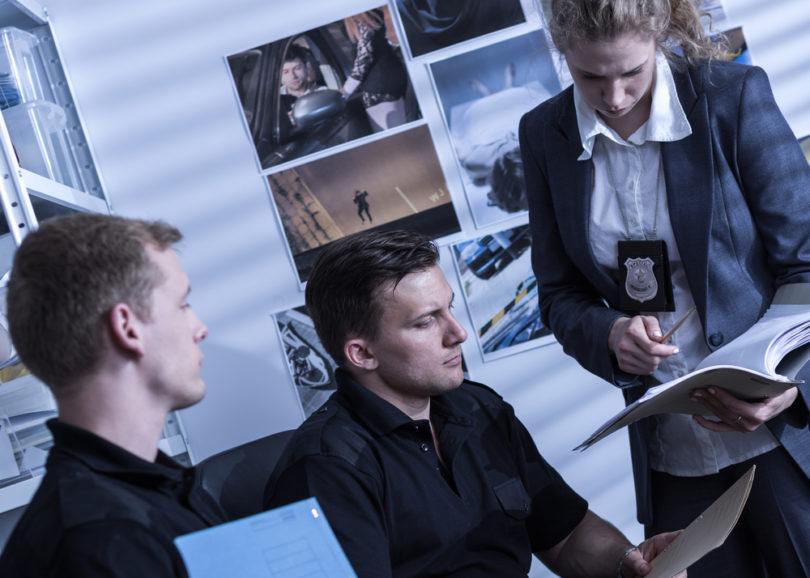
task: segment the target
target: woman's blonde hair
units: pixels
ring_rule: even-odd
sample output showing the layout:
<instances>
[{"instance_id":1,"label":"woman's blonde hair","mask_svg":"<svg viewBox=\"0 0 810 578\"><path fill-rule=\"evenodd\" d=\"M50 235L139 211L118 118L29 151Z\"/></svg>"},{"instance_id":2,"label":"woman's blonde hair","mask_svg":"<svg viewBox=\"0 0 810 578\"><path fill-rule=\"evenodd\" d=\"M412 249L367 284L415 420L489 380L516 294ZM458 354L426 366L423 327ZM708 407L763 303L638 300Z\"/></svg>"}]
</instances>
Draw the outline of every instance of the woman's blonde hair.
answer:
<instances>
[{"instance_id":1,"label":"woman's blonde hair","mask_svg":"<svg viewBox=\"0 0 810 578\"><path fill-rule=\"evenodd\" d=\"M385 19L384 14L377 10L371 10L366 12L360 13L344 19L344 23L348 37L352 42L356 43L361 36L359 29L360 26L364 26L373 30L377 30L385 26Z\"/></svg>"},{"instance_id":2,"label":"woman's blonde hair","mask_svg":"<svg viewBox=\"0 0 810 578\"><path fill-rule=\"evenodd\" d=\"M669 59L676 53L681 54L689 64L696 64L699 60L716 58L722 54L724 46L721 39L712 39L705 33L701 20L702 16L691 0L552 0L549 27L552 38L557 49L564 53L577 43L616 39L625 34L634 33L646 38L652 38Z\"/></svg>"}]
</instances>

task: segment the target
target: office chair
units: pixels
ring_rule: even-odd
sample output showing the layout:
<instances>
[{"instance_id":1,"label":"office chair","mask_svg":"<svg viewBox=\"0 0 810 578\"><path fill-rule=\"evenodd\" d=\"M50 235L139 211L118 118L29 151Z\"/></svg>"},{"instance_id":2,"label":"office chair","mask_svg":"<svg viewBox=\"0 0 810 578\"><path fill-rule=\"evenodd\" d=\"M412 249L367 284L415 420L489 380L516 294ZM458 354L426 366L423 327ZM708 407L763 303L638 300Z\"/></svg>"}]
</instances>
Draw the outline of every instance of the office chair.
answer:
<instances>
[{"instance_id":1,"label":"office chair","mask_svg":"<svg viewBox=\"0 0 810 578\"><path fill-rule=\"evenodd\" d=\"M233 520L261 512L265 485L294 430L284 430L213 455L203 460L196 466L198 478L203 488L210 493L219 504L230 520Z\"/></svg>"}]
</instances>

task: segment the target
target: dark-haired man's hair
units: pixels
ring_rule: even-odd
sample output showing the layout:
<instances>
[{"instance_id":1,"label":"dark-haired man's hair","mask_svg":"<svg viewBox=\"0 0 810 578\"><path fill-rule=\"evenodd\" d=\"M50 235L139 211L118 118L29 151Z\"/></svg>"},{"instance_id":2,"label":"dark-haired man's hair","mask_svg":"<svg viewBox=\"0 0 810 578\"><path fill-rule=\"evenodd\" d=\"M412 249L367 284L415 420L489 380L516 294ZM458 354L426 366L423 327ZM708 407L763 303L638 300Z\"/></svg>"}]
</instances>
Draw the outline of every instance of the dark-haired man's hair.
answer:
<instances>
[{"instance_id":1,"label":"dark-haired man's hair","mask_svg":"<svg viewBox=\"0 0 810 578\"><path fill-rule=\"evenodd\" d=\"M348 236L327 245L316 260L306 287L306 305L322 344L338 365L345 366L344 346L347 340L356 337L375 339L382 310L380 295L386 288L393 287L406 275L427 269L439 261L438 248L425 236L411 231L397 231L383 232L367 231Z\"/></svg>"}]
</instances>

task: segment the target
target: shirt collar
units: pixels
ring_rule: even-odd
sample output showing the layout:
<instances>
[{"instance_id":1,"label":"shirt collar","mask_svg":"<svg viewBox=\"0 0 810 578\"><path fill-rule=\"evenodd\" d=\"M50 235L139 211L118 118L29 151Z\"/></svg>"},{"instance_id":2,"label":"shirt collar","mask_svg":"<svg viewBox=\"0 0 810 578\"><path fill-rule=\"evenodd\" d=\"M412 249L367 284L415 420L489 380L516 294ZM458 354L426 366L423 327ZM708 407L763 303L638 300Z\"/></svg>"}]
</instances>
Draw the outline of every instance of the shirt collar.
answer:
<instances>
[{"instance_id":1,"label":"shirt collar","mask_svg":"<svg viewBox=\"0 0 810 578\"><path fill-rule=\"evenodd\" d=\"M118 446L87 430L62 422L55 418L47 422L47 426L53 435L55 446L82 462L90 469L113 476L134 476L163 480L182 481L186 469L159 450L155 462L148 462Z\"/></svg>"},{"instance_id":2,"label":"shirt collar","mask_svg":"<svg viewBox=\"0 0 810 578\"><path fill-rule=\"evenodd\" d=\"M639 145L647 141L667 142L680 140L691 134L691 127L678 98L672 71L666 58L661 52L656 52L656 66L650 116L647 122L628 138L628 142ZM583 151L577 160L587 160L591 158L596 136L600 134L616 142L621 142L621 138L599 117L594 108L587 103L575 84L574 87L574 103Z\"/></svg>"},{"instance_id":3,"label":"shirt collar","mask_svg":"<svg viewBox=\"0 0 810 578\"><path fill-rule=\"evenodd\" d=\"M344 404L349 407L357 420L364 423L368 428L378 434L383 435L387 434L402 426L412 424L413 420L403 412L379 396L370 391L351 378L350 374L339 367L336 371L336 380L339 395L345 397L348 403ZM468 425L470 421L471 408L463 407L458 404L457 388L446 393L431 398L431 412L439 412L446 420Z\"/></svg>"}]
</instances>

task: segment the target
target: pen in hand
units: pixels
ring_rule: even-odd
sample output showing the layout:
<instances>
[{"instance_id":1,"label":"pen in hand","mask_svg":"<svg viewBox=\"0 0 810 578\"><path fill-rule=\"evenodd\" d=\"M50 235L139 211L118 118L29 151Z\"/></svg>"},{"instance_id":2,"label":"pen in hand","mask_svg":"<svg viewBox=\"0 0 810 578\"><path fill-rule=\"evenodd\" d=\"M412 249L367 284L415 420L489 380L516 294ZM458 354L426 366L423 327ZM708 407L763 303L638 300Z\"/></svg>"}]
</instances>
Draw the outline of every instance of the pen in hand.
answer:
<instances>
[{"instance_id":1,"label":"pen in hand","mask_svg":"<svg viewBox=\"0 0 810 578\"><path fill-rule=\"evenodd\" d=\"M666 343L672 336L675 332L690 316L694 312L696 308L692 307L661 337L659 343Z\"/></svg>"}]
</instances>

